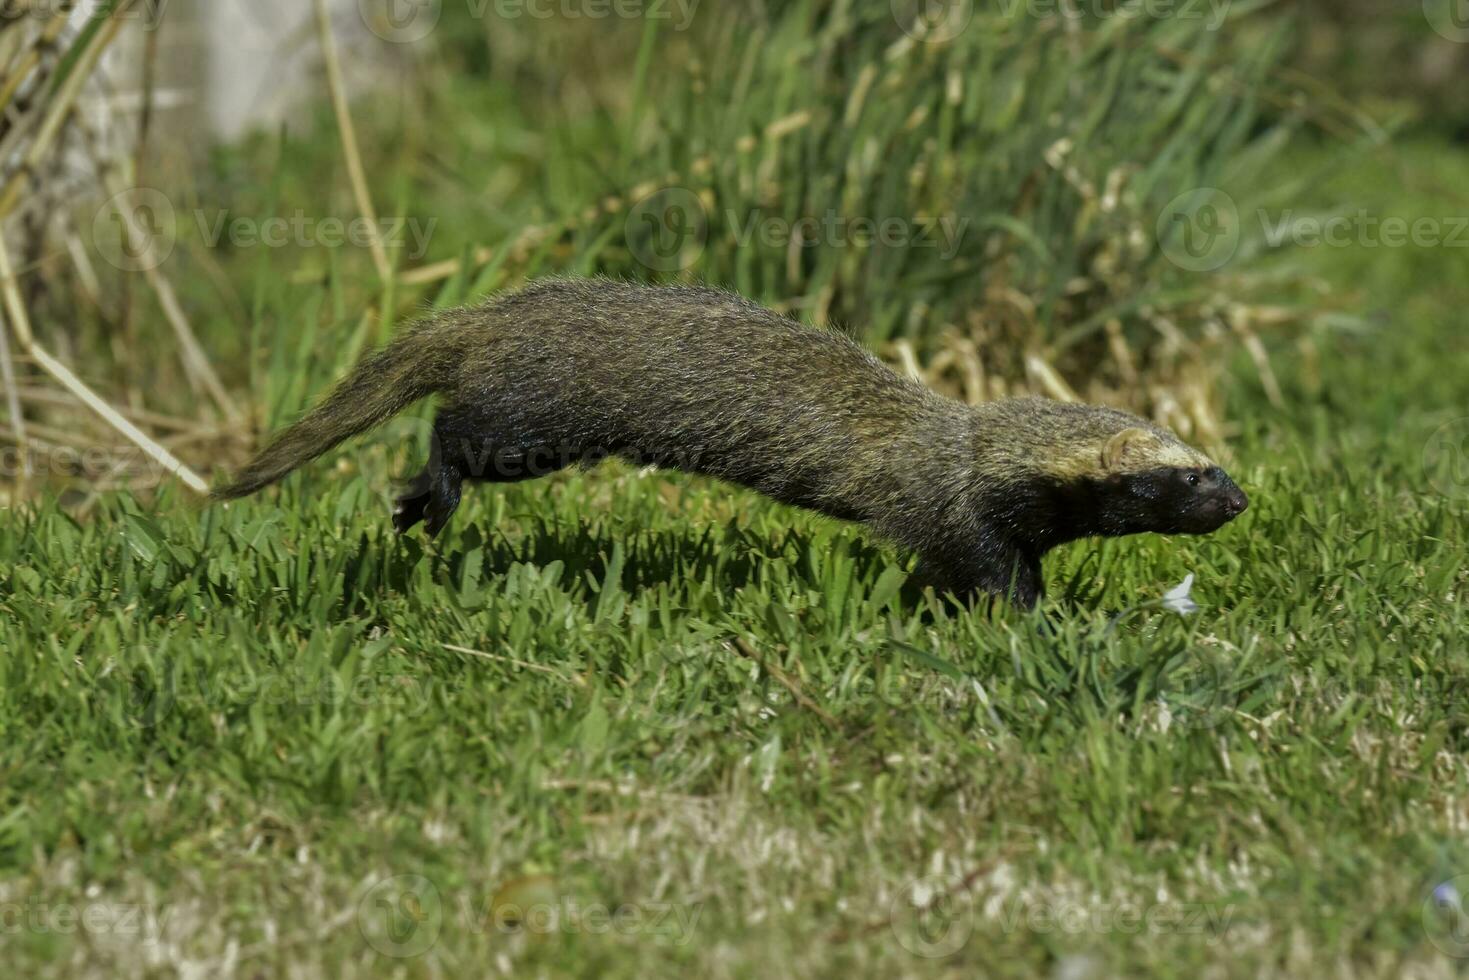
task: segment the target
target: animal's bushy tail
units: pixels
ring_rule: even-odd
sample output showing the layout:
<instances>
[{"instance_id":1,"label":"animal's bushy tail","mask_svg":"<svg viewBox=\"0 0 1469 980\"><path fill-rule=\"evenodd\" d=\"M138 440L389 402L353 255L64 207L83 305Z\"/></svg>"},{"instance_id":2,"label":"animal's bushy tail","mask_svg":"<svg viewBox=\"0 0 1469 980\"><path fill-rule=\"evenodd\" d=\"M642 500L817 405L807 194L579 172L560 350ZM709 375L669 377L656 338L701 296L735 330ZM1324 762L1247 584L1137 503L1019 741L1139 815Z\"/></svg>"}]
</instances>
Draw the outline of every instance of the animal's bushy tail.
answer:
<instances>
[{"instance_id":1,"label":"animal's bushy tail","mask_svg":"<svg viewBox=\"0 0 1469 980\"><path fill-rule=\"evenodd\" d=\"M232 499L247 496L278 480L351 437L382 424L413 403L450 385L460 363L470 327L462 322L433 322L409 331L363 359L316 408L281 433L228 483L211 491L215 499Z\"/></svg>"}]
</instances>

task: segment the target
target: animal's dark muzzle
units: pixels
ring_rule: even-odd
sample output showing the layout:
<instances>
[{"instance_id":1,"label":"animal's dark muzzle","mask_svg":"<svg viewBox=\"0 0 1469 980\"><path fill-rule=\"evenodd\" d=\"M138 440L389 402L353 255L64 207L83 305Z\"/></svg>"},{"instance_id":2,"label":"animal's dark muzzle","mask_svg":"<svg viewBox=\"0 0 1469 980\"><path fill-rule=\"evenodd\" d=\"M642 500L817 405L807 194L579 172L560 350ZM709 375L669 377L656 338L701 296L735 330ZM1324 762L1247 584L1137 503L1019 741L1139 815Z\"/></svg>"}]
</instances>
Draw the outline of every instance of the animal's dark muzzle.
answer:
<instances>
[{"instance_id":1,"label":"animal's dark muzzle","mask_svg":"<svg viewBox=\"0 0 1469 980\"><path fill-rule=\"evenodd\" d=\"M1226 477L1226 485L1222 489L1223 493L1222 508L1227 520L1231 520L1244 512L1249 506L1248 496L1235 484Z\"/></svg>"}]
</instances>

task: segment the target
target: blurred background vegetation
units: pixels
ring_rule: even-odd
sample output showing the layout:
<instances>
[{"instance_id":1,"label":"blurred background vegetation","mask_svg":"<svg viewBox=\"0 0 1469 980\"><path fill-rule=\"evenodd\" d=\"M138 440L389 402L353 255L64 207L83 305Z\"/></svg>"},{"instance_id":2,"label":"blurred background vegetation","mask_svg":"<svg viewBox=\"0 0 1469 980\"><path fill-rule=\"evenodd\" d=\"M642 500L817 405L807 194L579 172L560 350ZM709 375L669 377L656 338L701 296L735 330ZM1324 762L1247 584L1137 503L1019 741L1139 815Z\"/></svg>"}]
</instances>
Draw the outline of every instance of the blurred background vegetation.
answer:
<instances>
[{"instance_id":1,"label":"blurred background vegetation","mask_svg":"<svg viewBox=\"0 0 1469 980\"><path fill-rule=\"evenodd\" d=\"M1332 295L1288 264L1272 263L1251 208L1299 200L1333 159L1318 155L1310 168L1281 168L1280 155L1304 143L1337 147L1341 160L1406 128L1458 139L1464 122L1452 87L1469 49L1437 33L1422 3L1202 2L1179 5L1048 2L919 4L896 0L765 0L647 7L656 17L587 17L564 3L532 18L502 4L434 3L432 28L408 43L364 4L329 5L280 38L281 50L305 55L308 83L285 120L227 127L249 135L223 142L200 137L200 120L161 101L180 66L212 57L184 40L212 10L112 0L83 12L8 0L0 38L6 73L1 212L17 277L4 314L12 327L11 439L52 454L44 475L94 487L158 479L163 450L203 471L242 455L263 428L298 410L353 357L429 307L470 301L537 276L566 272L724 284L812 322L838 324L945 391L975 401L1025 391L1129 405L1213 446L1227 440L1233 419L1217 379L1238 360L1279 400L1271 358L1365 324L1355 297ZM1238 201L1238 244L1217 267L1170 260L1191 229L1170 220L1176 201L1211 187ZM408 230L401 247L319 247L329 222L349 222L367 208ZM77 395L81 384L155 441L153 456L98 450L140 442ZM333 105L319 52L340 44L337 63L351 118ZM306 229L278 247L261 247L258 232L273 217ZM58 445L91 449L75 466L54 466ZM363 187L348 179L359 155Z\"/></svg>"}]
</instances>

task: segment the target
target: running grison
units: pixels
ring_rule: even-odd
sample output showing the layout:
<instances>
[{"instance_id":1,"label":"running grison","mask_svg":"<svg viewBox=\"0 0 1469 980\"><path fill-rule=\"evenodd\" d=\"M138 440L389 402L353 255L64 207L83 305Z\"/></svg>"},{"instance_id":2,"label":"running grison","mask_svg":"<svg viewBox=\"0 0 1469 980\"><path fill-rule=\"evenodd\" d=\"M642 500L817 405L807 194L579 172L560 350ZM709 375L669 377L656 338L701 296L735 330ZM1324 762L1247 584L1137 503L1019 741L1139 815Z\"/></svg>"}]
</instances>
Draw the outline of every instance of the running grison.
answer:
<instances>
[{"instance_id":1,"label":"running grison","mask_svg":"<svg viewBox=\"0 0 1469 980\"><path fill-rule=\"evenodd\" d=\"M1213 532L1247 509L1247 497L1219 466L1159 425L1116 409L1026 397L968 406L900 375L841 332L804 325L731 293L701 286L652 286L598 278L544 280L476 306L436 314L363 359L314 410L288 428L214 496L223 500L248 496L429 395L441 396L430 461L398 500L393 522L401 533L422 521L431 537L442 531L460 502L463 481L517 482L610 457L712 476L842 520L856 521L918 554L924 578L963 600L988 593L1030 609L1043 593L1040 557L1059 544L1089 536Z\"/></svg>"}]
</instances>

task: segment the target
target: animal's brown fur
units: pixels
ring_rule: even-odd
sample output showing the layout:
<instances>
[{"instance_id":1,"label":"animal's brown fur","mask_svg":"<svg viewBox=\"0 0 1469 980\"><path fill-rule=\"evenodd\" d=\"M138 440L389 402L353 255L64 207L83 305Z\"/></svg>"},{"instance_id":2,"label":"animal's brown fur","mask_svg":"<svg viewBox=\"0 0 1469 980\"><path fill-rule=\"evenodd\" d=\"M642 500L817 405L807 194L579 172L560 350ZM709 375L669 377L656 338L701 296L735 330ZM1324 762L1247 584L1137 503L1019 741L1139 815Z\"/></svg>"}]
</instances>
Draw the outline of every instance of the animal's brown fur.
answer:
<instances>
[{"instance_id":1,"label":"animal's brown fur","mask_svg":"<svg viewBox=\"0 0 1469 980\"><path fill-rule=\"evenodd\" d=\"M429 394L441 394L434 459L401 502L397 522L402 530L422 519L437 534L457 506L462 479L517 481L609 455L701 473L751 487L777 500L865 524L915 551L940 582L958 592L1006 593L1027 606L1039 595L1039 556L1050 546L1075 537L1152 530L1210 530L1244 507L1243 496L1211 462L1156 425L1118 410L1027 398L969 407L898 375L845 335L791 321L728 292L699 287L655 287L598 279L547 280L485 305L439 315L367 358L314 410L286 431L216 496L227 498L248 495ZM1140 482L1183 471L1211 474L1214 510L1202 517L1194 500L1177 500L1173 483L1139 493ZM1232 491L1239 506L1220 521L1222 501Z\"/></svg>"}]
</instances>

